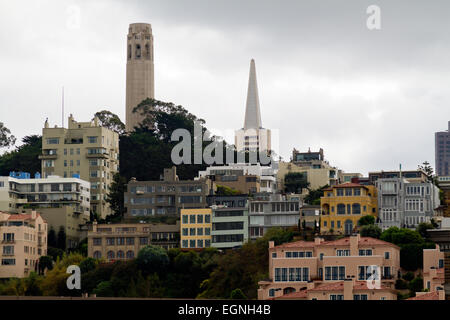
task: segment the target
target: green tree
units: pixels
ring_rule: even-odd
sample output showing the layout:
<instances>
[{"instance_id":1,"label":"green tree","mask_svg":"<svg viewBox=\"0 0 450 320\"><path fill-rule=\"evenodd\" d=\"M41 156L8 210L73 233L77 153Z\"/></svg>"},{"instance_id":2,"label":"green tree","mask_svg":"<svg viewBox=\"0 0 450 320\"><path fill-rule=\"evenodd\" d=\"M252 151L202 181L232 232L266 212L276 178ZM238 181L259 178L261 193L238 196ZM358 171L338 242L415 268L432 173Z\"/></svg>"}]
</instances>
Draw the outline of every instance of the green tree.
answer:
<instances>
[{"instance_id":1,"label":"green tree","mask_svg":"<svg viewBox=\"0 0 450 320\"><path fill-rule=\"evenodd\" d=\"M217 185L216 194L216 195L225 196L230 196L242 194L243 193L238 190L236 190L227 186Z\"/></svg>"},{"instance_id":2,"label":"green tree","mask_svg":"<svg viewBox=\"0 0 450 320\"><path fill-rule=\"evenodd\" d=\"M309 182L308 184L306 173L302 172L289 172L291 173L287 173L284 177L284 190L285 192L294 193L302 193L303 189L309 187Z\"/></svg>"},{"instance_id":3,"label":"green tree","mask_svg":"<svg viewBox=\"0 0 450 320\"><path fill-rule=\"evenodd\" d=\"M80 262L79 266L82 274L83 275L95 269L97 265L97 260L93 258L89 257Z\"/></svg>"},{"instance_id":4,"label":"green tree","mask_svg":"<svg viewBox=\"0 0 450 320\"><path fill-rule=\"evenodd\" d=\"M6 152L0 156L0 175L4 176L8 176L10 171L23 171L28 172L32 174L41 171L41 162L38 157L41 153L42 144L42 140L41 136L37 135L32 135L30 136L25 136L22 140L23 144L17 147L12 152Z\"/></svg>"},{"instance_id":5,"label":"green tree","mask_svg":"<svg viewBox=\"0 0 450 320\"><path fill-rule=\"evenodd\" d=\"M429 162L427 161L425 161L421 164L423 165L418 165L418 169L424 171L429 181L433 181L433 175L434 171Z\"/></svg>"},{"instance_id":6,"label":"green tree","mask_svg":"<svg viewBox=\"0 0 450 320\"><path fill-rule=\"evenodd\" d=\"M65 250L66 248L66 235L65 230L63 226L60 226L57 236L57 248L62 249L60 250Z\"/></svg>"},{"instance_id":7,"label":"green tree","mask_svg":"<svg viewBox=\"0 0 450 320\"><path fill-rule=\"evenodd\" d=\"M411 294L411 296L414 296L415 292L421 292L423 289L423 278L419 277L417 277L415 278L409 282L408 289L410 290Z\"/></svg>"},{"instance_id":8,"label":"green tree","mask_svg":"<svg viewBox=\"0 0 450 320\"><path fill-rule=\"evenodd\" d=\"M117 132L119 134L123 134L125 131L125 126L124 124L117 115L107 110L103 110L101 111L94 113L96 114L94 115L98 117L101 126L106 127L113 131Z\"/></svg>"},{"instance_id":9,"label":"green tree","mask_svg":"<svg viewBox=\"0 0 450 320\"><path fill-rule=\"evenodd\" d=\"M320 198L323 197L324 193L324 190L328 188L330 186L326 185L316 189L309 189L308 187L309 192L305 199L304 198L305 203L312 205L320 205Z\"/></svg>"},{"instance_id":10,"label":"green tree","mask_svg":"<svg viewBox=\"0 0 450 320\"><path fill-rule=\"evenodd\" d=\"M424 238L429 238L427 230L432 229L434 229L434 227L432 223L428 223L425 222L421 223L417 226L416 231Z\"/></svg>"},{"instance_id":11,"label":"green tree","mask_svg":"<svg viewBox=\"0 0 450 320\"><path fill-rule=\"evenodd\" d=\"M382 231L379 227L373 224L368 224L370 225L365 225L361 227L360 231L360 235L364 237L370 237L379 239L381 235Z\"/></svg>"},{"instance_id":12,"label":"green tree","mask_svg":"<svg viewBox=\"0 0 450 320\"><path fill-rule=\"evenodd\" d=\"M11 132L8 128L7 129L1 121L0 124L0 148L3 147L7 147L11 146L15 144L16 139L12 134L11 136Z\"/></svg>"},{"instance_id":13,"label":"green tree","mask_svg":"<svg viewBox=\"0 0 450 320\"><path fill-rule=\"evenodd\" d=\"M40 288L40 286L42 279L38 277L38 276L35 272L31 272L29 276L28 277L24 279L25 285L25 292L24 292L26 296L40 296L42 295L42 291Z\"/></svg>"},{"instance_id":14,"label":"green tree","mask_svg":"<svg viewBox=\"0 0 450 320\"><path fill-rule=\"evenodd\" d=\"M39 259L39 275L43 275L46 269L50 271L53 267L53 261L51 256L41 256Z\"/></svg>"},{"instance_id":15,"label":"green tree","mask_svg":"<svg viewBox=\"0 0 450 320\"><path fill-rule=\"evenodd\" d=\"M50 226L50 228L48 232L47 243L49 247L53 247L56 248L57 246L56 232L55 231L53 227L54 226Z\"/></svg>"},{"instance_id":16,"label":"green tree","mask_svg":"<svg viewBox=\"0 0 450 320\"><path fill-rule=\"evenodd\" d=\"M237 288L238 289L235 289L231 292L230 299L237 300L246 300L247 298L244 293L243 293L241 289Z\"/></svg>"},{"instance_id":17,"label":"green tree","mask_svg":"<svg viewBox=\"0 0 450 320\"><path fill-rule=\"evenodd\" d=\"M126 188L127 180L118 173L113 176L113 180L106 198L106 202L108 202L113 212L115 217L122 218L125 211L124 200L124 193L126 192Z\"/></svg>"},{"instance_id":18,"label":"green tree","mask_svg":"<svg viewBox=\"0 0 450 320\"><path fill-rule=\"evenodd\" d=\"M166 268L169 263L169 259L166 251L162 247L151 245L149 245L142 248L138 253L136 260L137 264L142 272L147 275L155 272L157 273L161 272Z\"/></svg>"},{"instance_id":19,"label":"green tree","mask_svg":"<svg viewBox=\"0 0 450 320\"><path fill-rule=\"evenodd\" d=\"M366 215L362 217L358 220L358 226L373 225L375 224L375 217L371 215Z\"/></svg>"},{"instance_id":20,"label":"green tree","mask_svg":"<svg viewBox=\"0 0 450 320\"><path fill-rule=\"evenodd\" d=\"M112 285L110 281L103 281L98 284L98 285L93 291L93 293L100 297L114 297L114 292L112 288Z\"/></svg>"}]
</instances>

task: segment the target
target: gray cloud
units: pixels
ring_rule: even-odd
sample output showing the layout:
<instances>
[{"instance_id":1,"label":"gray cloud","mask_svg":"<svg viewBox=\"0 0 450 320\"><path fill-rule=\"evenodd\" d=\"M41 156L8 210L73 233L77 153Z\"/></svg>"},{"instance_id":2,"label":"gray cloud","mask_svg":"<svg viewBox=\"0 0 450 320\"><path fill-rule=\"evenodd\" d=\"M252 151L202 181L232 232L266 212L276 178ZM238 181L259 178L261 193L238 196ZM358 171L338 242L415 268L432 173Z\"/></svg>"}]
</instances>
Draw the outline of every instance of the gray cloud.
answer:
<instances>
[{"instance_id":1,"label":"gray cloud","mask_svg":"<svg viewBox=\"0 0 450 320\"><path fill-rule=\"evenodd\" d=\"M128 23L147 22L152 24L155 41L155 89L157 98L181 104L206 121L209 128L238 129L243 123L249 63L255 57L264 126L280 131L280 154L288 160L293 147L303 150L324 147L327 160L348 172L395 169L401 161L403 168L413 169L424 160L434 163L434 131L446 129L450 115L448 85L450 78L449 54L450 22L447 16L450 6L447 1L318 1L108 1L28 1L24 3L4 2L0 5L0 71L0 119L19 137L40 132L46 116L54 124L60 124L61 86L65 86L67 112L72 112L77 120L86 121L98 110L107 108L124 119L125 91L125 43ZM366 27L366 7L376 3L381 9L381 30L369 31ZM80 9L79 28L70 28L70 6Z\"/></svg>"}]
</instances>

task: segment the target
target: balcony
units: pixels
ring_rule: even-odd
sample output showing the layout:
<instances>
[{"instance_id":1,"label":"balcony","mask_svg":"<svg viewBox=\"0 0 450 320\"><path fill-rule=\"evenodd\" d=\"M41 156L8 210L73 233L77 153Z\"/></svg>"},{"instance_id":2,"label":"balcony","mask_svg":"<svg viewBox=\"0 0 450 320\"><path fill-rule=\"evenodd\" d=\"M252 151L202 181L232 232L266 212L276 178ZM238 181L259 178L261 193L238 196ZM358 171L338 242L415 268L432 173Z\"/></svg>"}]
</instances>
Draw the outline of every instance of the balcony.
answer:
<instances>
[{"instance_id":1,"label":"balcony","mask_svg":"<svg viewBox=\"0 0 450 320\"><path fill-rule=\"evenodd\" d=\"M48 160L57 159L57 154L42 154L38 156L38 159L43 160Z\"/></svg>"},{"instance_id":2,"label":"balcony","mask_svg":"<svg viewBox=\"0 0 450 320\"><path fill-rule=\"evenodd\" d=\"M2 242L0 243L5 244L14 244L15 242L15 240L10 240L12 239L8 240L2 240Z\"/></svg>"},{"instance_id":3,"label":"balcony","mask_svg":"<svg viewBox=\"0 0 450 320\"><path fill-rule=\"evenodd\" d=\"M2 256L9 257L14 256L14 253L3 253Z\"/></svg>"},{"instance_id":4,"label":"balcony","mask_svg":"<svg viewBox=\"0 0 450 320\"><path fill-rule=\"evenodd\" d=\"M106 159L109 158L109 154L107 153L86 153L86 157L89 158L102 158Z\"/></svg>"}]
</instances>

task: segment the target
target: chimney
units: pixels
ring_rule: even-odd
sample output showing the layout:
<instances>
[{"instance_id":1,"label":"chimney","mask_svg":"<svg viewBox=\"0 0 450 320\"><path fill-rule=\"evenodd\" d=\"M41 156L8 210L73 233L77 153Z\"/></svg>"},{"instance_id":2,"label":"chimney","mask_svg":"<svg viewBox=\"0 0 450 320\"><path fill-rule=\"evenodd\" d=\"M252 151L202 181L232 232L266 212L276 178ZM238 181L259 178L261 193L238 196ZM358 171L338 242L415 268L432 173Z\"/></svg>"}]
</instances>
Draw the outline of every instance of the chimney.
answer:
<instances>
[{"instance_id":1,"label":"chimney","mask_svg":"<svg viewBox=\"0 0 450 320\"><path fill-rule=\"evenodd\" d=\"M32 210L31 212L31 216L32 220L35 220L37 216L37 214L35 210Z\"/></svg>"},{"instance_id":2,"label":"chimney","mask_svg":"<svg viewBox=\"0 0 450 320\"><path fill-rule=\"evenodd\" d=\"M314 289L316 287L316 283L312 281L311 281L307 283L307 290Z\"/></svg>"},{"instance_id":3,"label":"chimney","mask_svg":"<svg viewBox=\"0 0 450 320\"><path fill-rule=\"evenodd\" d=\"M96 219L93 223L93 232L97 232L97 222Z\"/></svg>"},{"instance_id":4,"label":"chimney","mask_svg":"<svg viewBox=\"0 0 450 320\"><path fill-rule=\"evenodd\" d=\"M353 300L353 289L355 282L354 278L349 278L351 279L345 279L343 285L344 296L344 300Z\"/></svg>"},{"instance_id":5,"label":"chimney","mask_svg":"<svg viewBox=\"0 0 450 320\"><path fill-rule=\"evenodd\" d=\"M314 243L317 245L321 244L324 240L324 239L319 237L315 237L314 239Z\"/></svg>"},{"instance_id":6,"label":"chimney","mask_svg":"<svg viewBox=\"0 0 450 320\"><path fill-rule=\"evenodd\" d=\"M358 245L360 238L360 234L355 234L350 236L350 255L353 256L358 256Z\"/></svg>"},{"instance_id":7,"label":"chimney","mask_svg":"<svg viewBox=\"0 0 450 320\"><path fill-rule=\"evenodd\" d=\"M269 241L269 248L274 248L274 241Z\"/></svg>"}]
</instances>

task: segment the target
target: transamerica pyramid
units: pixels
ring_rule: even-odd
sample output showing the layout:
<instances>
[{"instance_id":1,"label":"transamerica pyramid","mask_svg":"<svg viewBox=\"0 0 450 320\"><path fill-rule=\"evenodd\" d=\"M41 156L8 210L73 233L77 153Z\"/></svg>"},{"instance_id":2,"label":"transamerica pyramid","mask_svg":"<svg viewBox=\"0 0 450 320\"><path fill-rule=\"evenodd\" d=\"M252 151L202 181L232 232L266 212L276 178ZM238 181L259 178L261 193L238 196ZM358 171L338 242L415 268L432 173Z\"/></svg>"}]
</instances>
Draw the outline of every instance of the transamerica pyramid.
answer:
<instances>
[{"instance_id":1,"label":"transamerica pyramid","mask_svg":"<svg viewBox=\"0 0 450 320\"><path fill-rule=\"evenodd\" d=\"M257 129L262 128L261 116L259 99L257 82L256 73L255 63L254 59L251 60L250 69L248 87L246 106L244 125L244 130L249 129Z\"/></svg>"}]
</instances>

